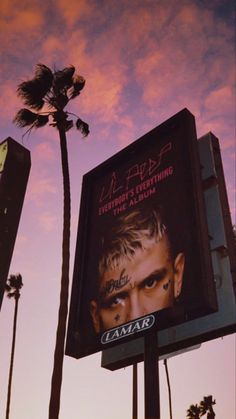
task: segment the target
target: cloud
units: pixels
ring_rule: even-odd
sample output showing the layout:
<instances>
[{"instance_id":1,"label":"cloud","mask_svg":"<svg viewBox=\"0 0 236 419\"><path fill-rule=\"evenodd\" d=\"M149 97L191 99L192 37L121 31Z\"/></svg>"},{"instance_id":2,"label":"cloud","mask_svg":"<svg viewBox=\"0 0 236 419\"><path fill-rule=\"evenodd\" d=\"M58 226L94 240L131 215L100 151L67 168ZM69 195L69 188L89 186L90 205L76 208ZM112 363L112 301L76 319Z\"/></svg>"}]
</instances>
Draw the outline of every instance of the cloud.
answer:
<instances>
[{"instance_id":1,"label":"cloud","mask_svg":"<svg viewBox=\"0 0 236 419\"><path fill-rule=\"evenodd\" d=\"M42 212L39 216L39 222L44 231L49 232L50 232L54 231L57 227L58 219L59 218L52 213L48 211L44 212Z\"/></svg>"},{"instance_id":2,"label":"cloud","mask_svg":"<svg viewBox=\"0 0 236 419\"><path fill-rule=\"evenodd\" d=\"M93 6L91 1L87 0L70 0L68 3L68 0L58 0L57 2L57 6L59 11L62 15L68 26L72 26L82 20L86 20L90 18L93 14L95 9Z\"/></svg>"},{"instance_id":3,"label":"cloud","mask_svg":"<svg viewBox=\"0 0 236 419\"><path fill-rule=\"evenodd\" d=\"M9 55L9 59L12 58L12 51L14 51L14 56L16 56L23 51L22 49L26 42L28 43L32 42L34 38L40 34L40 30L43 24L43 12L45 8L42 3L39 8L39 2L32 3L32 2L25 0L19 2L15 0L7 1L9 0L4 0L1 2L0 19L1 26L0 45L0 50L6 51L7 49ZM30 32L30 38L28 37Z\"/></svg>"},{"instance_id":4,"label":"cloud","mask_svg":"<svg viewBox=\"0 0 236 419\"><path fill-rule=\"evenodd\" d=\"M37 177L34 173L33 175L30 179L27 191L30 200L34 201L37 205L41 205L42 202L46 203L45 202L47 194L48 195L53 195L57 194L57 188L52 178L44 176L45 177L39 177L37 174Z\"/></svg>"},{"instance_id":5,"label":"cloud","mask_svg":"<svg viewBox=\"0 0 236 419\"><path fill-rule=\"evenodd\" d=\"M108 137L116 125L117 140L125 143L128 130L131 136L135 131L135 122L142 115L143 127L149 126L152 121L161 121L186 106L194 113L206 121L213 120L216 94L223 88L227 89L233 78L233 51L231 30L218 14L204 3L194 3L187 0L176 2L172 0L168 2L138 1L128 3L122 0L101 4L94 1L84 0L68 2L64 0L59 0L52 11L50 4L43 5L37 0L32 3L27 0L20 3L13 0L13 12L8 19L9 11L9 3L4 1L2 17L8 29L2 68L10 75L9 68L13 71L11 81L7 84L3 95L11 100L7 102L2 99L0 104L5 118L11 116L17 103L12 85L33 74L33 60L43 62L47 65L61 67L74 64L79 72L86 78L86 85L80 97L71 102L69 109L85 120L93 118L98 125L105 124L111 127L106 129ZM31 48L34 44L30 61L28 57L24 66L20 56ZM31 27L26 26L26 32L17 33L28 15ZM6 54L6 48L13 52L18 66L12 66L12 54ZM232 94L226 99L228 108L232 99ZM126 124L129 117L129 128Z\"/></svg>"},{"instance_id":6,"label":"cloud","mask_svg":"<svg viewBox=\"0 0 236 419\"><path fill-rule=\"evenodd\" d=\"M179 87L183 87L191 93L200 89L201 93L207 83L215 81L213 72L209 81L209 74L211 64L218 60L218 65L220 58L224 61L224 49L229 32L223 23L218 19L218 26L216 27L213 14L207 10L203 10L192 4L180 9L180 6L172 7L176 12L162 28L160 32L154 30L154 24L151 29L156 35L156 42L150 32L150 38L145 53L136 59L136 73L138 82L143 86L145 102L153 104L154 96L153 91L157 90L157 99L160 92L163 97L164 91L168 95L171 91L175 94L181 94Z\"/></svg>"},{"instance_id":7,"label":"cloud","mask_svg":"<svg viewBox=\"0 0 236 419\"><path fill-rule=\"evenodd\" d=\"M100 7L93 2L83 1L69 3L61 0L57 4L56 12L53 20L50 24L50 28L46 37L44 31L49 12L44 5L40 10L38 0L31 6L30 2L15 3L14 12L8 20L9 7L8 6L2 19L3 24L7 26L7 40L4 48L5 52L2 66L6 69L5 78L12 61L12 55L7 54L5 50L14 51L14 58L22 64L20 58L31 46L37 44L37 49L32 49L32 58L37 55L36 62L41 61L50 66L65 66L73 63L87 80L86 86L80 97L81 107L85 113L91 113L105 123L119 120L119 115L122 111L122 102L124 103L123 89L127 81L127 65L120 58L120 41L118 37L119 30L118 25L114 25L115 29L111 26L106 30L101 30L96 38L92 33L93 27L84 22L101 22L105 19ZM32 77L34 69L31 64L26 73L26 67L21 69L18 65L18 77L21 72L21 79L16 81L14 75L16 68L6 77L11 77L8 89L11 94L11 105L5 111L5 118L12 114L12 109L15 105L15 89L19 81ZM63 18L69 27L65 28L62 24ZM77 110L79 106L75 103L71 106ZM77 24L82 20L83 24L77 29ZM42 41L37 43L37 38ZM113 48L116 41L117 47ZM77 112L80 117L82 112ZM21 31L24 26L25 32ZM122 42L126 41L123 36ZM30 32L30 39L27 33Z\"/></svg>"},{"instance_id":8,"label":"cloud","mask_svg":"<svg viewBox=\"0 0 236 419\"><path fill-rule=\"evenodd\" d=\"M106 122L116 121L119 117L120 106L121 108L123 86L126 80L126 76L122 72L122 68L111 65L108 65L106 69L106 73L99 69L94 69L88 76L88 80L86 86L86 93L83 93L82 106L83 111L91 113L96 113L96 116ZM109 78L108 78L107 74L113 75Z\"/></svg>"},{"instance_id":9,"label":"cloud","mask_svg":"<svg viewBox=\"0 0 236 419\"><path fill-rule=\"evenodd\" d=\"M49 142L42 142L36 146L34 150L34 159L51 162L56 160L57 156L57 154L52 146Z\"/></svg>"},{"instance_id":10,"label":"cloud","mask_svg":"<svg viewBox=\"0 0 236 419\"><path fill-rule=\"evenodd\" d=\"M64 45L60 36L49 34L42 44L41 49L42 61L43 63L47 63L48 66L57 64L57 60L59 60L63 53Z\"/></svg>"},{"instance_id":11,"label":"cloud","mask_svg":"<svg viewBox=\"0 0 236 419\"><path fill-rule=\"evenodd\" d=\"M229 83L228 85L223 85L217 88L211 90L205 97L202 101L201 108L201 112L199 116L199 129L201 130L201 134L205 132L212 131L220 139L221 145L222 150L230 149L235 150L235 140L234 136L235 126L235 94L232 87Z\"/></svg>"},{"instance_id":12,"label":"cloud","mask_svg":"<svg viewBox=\"0 0 236 419\"><path fill-rule=\"evenodd\" d=\"M6 82L1 86L0 107L1 111L1 115L0 126L6 124L4 123L8 120L12 121L13 118L16 113L17 107L20 103L17 97L16 92L16 87L12 84L14 83Z\"/></svg>"},{"instance_id":13,"label":"cloud","mask_svg":"<svg viewBox=\"0 0 236 419\"><path fill-rule=\"evenodd\" d=\"M29 238L29 237L24 234L17 234L17 243L18 247L19 245L23 247L24 245L28 244L30 239Z\"/></svg>"},{"instance_id":14,"label":"cloud","mask_svg":"<svg viewBox=\"0 0 236 419\"><path fill-rule=\"evenodd\" d=\"M230 112L232 109L232 103L233 105L235 99L235 95L233 89L230 85L225 85L211 91L205 100L205 107L207 111L214 112L221 114L221 115Z\"/></svg>"}]
</instances>

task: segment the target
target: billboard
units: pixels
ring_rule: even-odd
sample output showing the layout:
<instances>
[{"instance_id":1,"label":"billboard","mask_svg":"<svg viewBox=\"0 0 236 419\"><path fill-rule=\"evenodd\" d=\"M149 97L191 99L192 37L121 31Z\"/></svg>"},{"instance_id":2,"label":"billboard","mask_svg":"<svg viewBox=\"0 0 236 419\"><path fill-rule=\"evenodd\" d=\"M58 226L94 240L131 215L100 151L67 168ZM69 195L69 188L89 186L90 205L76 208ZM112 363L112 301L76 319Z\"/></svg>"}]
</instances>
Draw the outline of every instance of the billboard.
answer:
<instances>
[{"instance_id":1,"label":"billboard","mask_svg":"<svg viewBox=\"0 0 236 419\"><path fill-rule=\"evenodd\" d=\"M22 209L31 163L29 151L13 139L9 137L0 143L0 309L1 306L10 265Z\"/></svg>"},{"instance_id":2,"label":"billboard","mask_svg":"<svg viewBox=\"0 0 236 419\"><path fill-rule=\"evenodd\" d=\"M208 133L199 139L198 146L201 165L202 183L206 208L209 237L215 285L217 295L218 307L218 311L207 315L201 318L192 320L166 329L158 332L158 338L159 346L158 351L160 358L164 358L188 351L190 347L195 348L202 343L228 334L236 332L236 255L235 242L230 213L219 144L219 140L212 133ZM118 369L143 360L144 348L144 338L139 338L134 341L124 344L117 345L115 348L104 350L102 354L102 367L112 370Z\"/></svg>"},{"instance_id":3,"label":"billboard","mask_svg":"<svg viewBox=\"0 0 236 419\"><path fill-rule=\"evenodd\" d=\"M159 330L197 318L217 310L216 298L211 261L203 196L194 117L187 109L184 109L85 175L83 182L74 271L67 338L66 354L78 358L145 334L151 329Z\"/></svg>"}]
</instances>

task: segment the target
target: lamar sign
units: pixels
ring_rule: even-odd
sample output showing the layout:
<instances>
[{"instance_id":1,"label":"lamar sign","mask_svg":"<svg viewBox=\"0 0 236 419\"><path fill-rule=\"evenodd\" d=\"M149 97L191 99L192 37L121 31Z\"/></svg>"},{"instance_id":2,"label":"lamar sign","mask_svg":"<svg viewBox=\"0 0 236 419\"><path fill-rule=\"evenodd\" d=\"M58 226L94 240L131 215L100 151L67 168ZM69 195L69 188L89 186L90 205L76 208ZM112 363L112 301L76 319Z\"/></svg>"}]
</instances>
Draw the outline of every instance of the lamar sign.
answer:
<instances>
[{"instance_id":1,"label":"lamar sign","mask_svg":"<svg viewBox=\"0 0 236 419\"><path fill-rule=\"evenodd\" d=\"M150 315L135 321L126 324L117 328L113 329L110 330L104 333L103 334L101 338L101 343L104 344L114 341L133 334L139 332L146 330L150 328L154 325L155 319L154 315Z\"/></svg>"}]
</instances>

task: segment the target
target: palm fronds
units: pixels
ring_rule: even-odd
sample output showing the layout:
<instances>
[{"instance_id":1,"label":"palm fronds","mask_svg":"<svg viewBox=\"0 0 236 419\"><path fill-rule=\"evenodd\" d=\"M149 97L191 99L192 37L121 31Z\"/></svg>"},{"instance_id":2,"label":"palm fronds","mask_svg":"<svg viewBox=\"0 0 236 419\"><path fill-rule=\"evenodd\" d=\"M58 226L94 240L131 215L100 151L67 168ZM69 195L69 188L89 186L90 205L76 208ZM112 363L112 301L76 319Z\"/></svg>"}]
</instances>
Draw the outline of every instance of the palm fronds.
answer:
<instances>
[{"instance_id":1,"label":"palm fronds","mask_svg":"<svg viewBox=\"0 0 236 419\"><path fill-rule=\"evenodd\" d=\"M49 119L49 115L42 115L38 114L37 118L34 124L35 129L36 128L39 128L44 126L48 123Z\"/></svg>"},{"instance_id":2,"label":"palm fronds","mask_svg":"<svg viewBox=\"0 0 236 419\"><path fill-rule=\"evenodd\" d=\"M200 408L201 413L200 416L202 416L206 414L207 412L209 417L213 417L215 416L214 413L213 408L212 406L216 404L216 403L215 399L214 401L212 395L208 395L210 396L204 396L203 400L201 401L199 406Z\"/></svg>"},{"instance_id":3,"label":"palm fronds","mask_svg":"<svg viewBox=\"0 0 236 419\"><path fill-rule=\"evenodd\" d=\"M76 122L76 126L78 130L82 133L84 137L88 136L89 132L90 132L89 130L89 126L86 122L82 121L79 117Z\"/></svg>"},{"instance_id":4,"label":"palm fronds","mask_svg":"<svg viewBox=\"0 0 236 419\"><path fill-rule=\"evenodd\" d=\"M198 406L198 404L194 405L192 404L187 411L187 418L190 419L199 419L206 414L208 419L214 419L215 417L215 413L212 406L216 404L216 402L210 394L209 396L205 396Z\"/></svg>"},{"instance_id":5,"label":"palm fronds","mask_svg":"<svg viewBox=\"0 0 236 419\"><path fill-rule=\"evenodd\" d=\"M24 103L28 106L34 109L38 110L42 109L44 103L43 99L50 90L52 85L53 75L50 69L46 66L42 64L36 64L35 77L31 80L20 83L17 89L17 94L22 98Z\"/></svg>"},{"instance_id":6,"label":"palm fronds","mask_svg":"<svg viewBox=\"0 0 236 419\"><path fill-rule=\"evenodd\" d=\"M19 110L13 120L14 123L21 128L28 126L34 127L37 128L42 127L46 125L49 119L49 115L43 115L35 113L25 108Z\"/></svg>"},{"instance_id":7,"label":"palm fronds","mask_svg":"<svg viewBox=\"0 0 236 419\"><path fill-rule=\"evenodd\" d=\"M23 82L18 86L17 93L23 100L24 104L34 109L38 110L42 108L44 104L44 100L41 98L44 96L41 91L41 87L40 83L37 82L39 81L31 80L29 81Z\"/></svg>"},{"instance_id":8,"label":"palm fronds","mask_svg":"<svg viewBox=\"0 0 236 419\"><path fill-rule=\"evenodd\" d=\"M31 111L25 108L23 108L18 111L13 120L14 123L21 128L28 126L30 126L34 124L38 117L38 114Z\"/></svg>"},{"instance_id":9,"label":"palm fronds","mask_svg":"<svg viewBox=\"0 0 236 419\"><path fill-rule=\"evenodd\" d=\"M51 126L59 128L60 127L64 128L65 132L71 129L74 124L73 120L68 120L68 114L64 109L70 100L78 96L85 85L85 79L81 76L75 73L75 67L71 65L63 69L53 72L45 65L40 63L36 65L34 76L31 80L25 81L19 84L17 91L18 95L22 98L24 103L32 110L40 111L45 103L48 105L47 112L33 112L27 108L23 108L19 110L14 118L13 122L21 128L29 126L28 133L33 128L37 128L45 126L48 123L50 114L54 120ZM75 124L78 130L86 137L89 133L89 125L75 115L78 118Z\"/></svg>"},{"instance_id":10,"label":"palm fronds","mask_svg":"<svg viewBox=\"0 0 236 419\"><path fill-rule=\"evenodd\" d=\"M44 83L48 88L48 90L51 86L53 78L53 74L50 68L43 64L39 63L37 64L36 65L35 74L35 78L40 81Z\"/></svg>"},{"instance_id":11,"label":"palm fronds","mask_svg":"<svg viewBox=\"0 0 236 419\"><path fill-rule=\"evenodd\" d=\"M14 275L10 275L10 276L7 280L5 287L6 293L7 291L7 297L10 298L14 297L18 295L19 295L19 291L23 286L22 278L21 274L18 274Z\"/></svg>"},{"instance_id":12,"label":"palm fronds","mask_svg":"<svg viewBox=\"0 0 236 419\"><path fill-rule=\"evenodd\" d=\"M73 84L73 75L75 71L75 67L74 66L70 66L55 72L53 78L53 87L55 91L56 92L62 90L70 88Z\"/></svg>"},{"instance_id":13,"label":"palm fronds","mask_svg":"<svg viewBox=\"0 0 236 419\"><path fill-rule=\"evenodd\" d=\"M53 107L58 110L63 109L67 104L69 100L66 94L67 93L58 93L57 95L53 95L53 94L49 97L48 102L49 106L52 107Z\"/></svg>"},{"instance_id":14,"label":"palm fronds","mask_svg":"<svg viewBox=\"0 0 236 419\"><path fill-rule=\"evenodd\" d=\"M192 419L200 419L200 409L198 405L197 404L195 405L192 404L188 410L187 413L187 418Z\"/></svg>"},{"instance_id":15,"label":"palm fronds","mask_svg":"<svg viewBox=\"0 0 236 419\"><path fill-rule=\"evenodd\" d=\"M64 127L65 125L65 130L66 132L70 130L73 126L74 125L73 120L66 120L65 124Z\"/></svg>"},{"instance_id":16,"label":"palm fronds","mask_svg":"<svg viewBox=\"0 0 236 419\"><path fill-rule=\"evenodd\" d=\"M69 92L69 96L71 100L72 99L76 97L80 94L80 92L83 88L85 84L85 80L82 76L78 75L75 75L73 78L73 85L70 90Z\"/></svg>"}]
</instances>

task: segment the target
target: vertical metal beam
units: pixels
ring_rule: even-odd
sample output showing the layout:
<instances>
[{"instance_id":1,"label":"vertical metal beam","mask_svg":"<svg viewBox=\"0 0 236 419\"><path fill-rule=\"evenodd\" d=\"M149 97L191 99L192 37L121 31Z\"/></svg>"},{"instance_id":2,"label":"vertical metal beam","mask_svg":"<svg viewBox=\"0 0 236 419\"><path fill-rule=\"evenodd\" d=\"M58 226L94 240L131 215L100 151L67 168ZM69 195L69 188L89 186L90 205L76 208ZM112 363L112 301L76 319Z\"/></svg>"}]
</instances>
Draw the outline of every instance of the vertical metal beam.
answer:
<instances>
[{"instance_id":1,"label":"vertical metal beam","mask_svg":"<svg viewBox=\"0 0 236 419\"><path fill-rule=\"evenodd\" d=\"M133 364L133 399L132 414L132 418L134 419L138 419L138 385L137 368L137 364Z\"/></svg>"},{"instance_id":2,"label":"vertical metal beam","mask_svg":"<svg viewBox=\"0 0 236 419\"><path fill-rule=\"evenodd\" d=\"M152 332L145 335L144 340L144 381L145 403L145 419L160 419L160 400L159 379L158 356L158 350L157 333Z\"/></svg>"}]
</instances>

